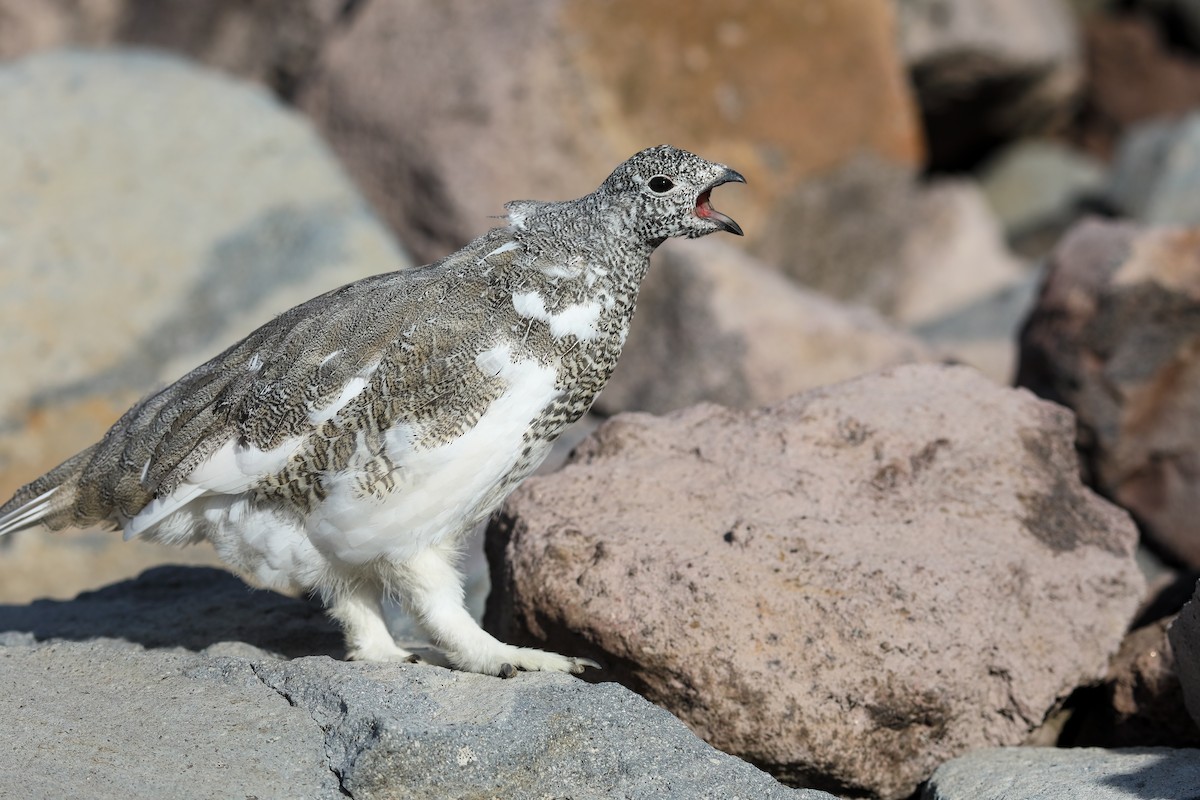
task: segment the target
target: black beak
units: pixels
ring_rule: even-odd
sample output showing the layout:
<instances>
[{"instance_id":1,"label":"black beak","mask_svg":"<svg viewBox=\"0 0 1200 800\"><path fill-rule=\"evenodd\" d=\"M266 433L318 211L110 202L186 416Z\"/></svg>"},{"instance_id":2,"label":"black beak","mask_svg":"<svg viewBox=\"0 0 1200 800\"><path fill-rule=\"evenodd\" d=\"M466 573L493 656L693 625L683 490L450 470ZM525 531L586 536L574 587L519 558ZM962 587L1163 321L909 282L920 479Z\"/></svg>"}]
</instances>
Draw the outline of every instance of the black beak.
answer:
<instances>
[{"instance_id":1,"label":"black beak","mask_svg":"<svg viewBox=\"0 0 1200 800\"><path fill-rule=\"evenodd\" d=\"M727 167L724 172L699 195L696 202L696 213L699 217L712 221L725 231L740 236L745 235L739 224L731 218L715 210L710 203L710 195L712 190L718 186L731 182L747 183L743 175Z\"/></svg>"}]
</instances>

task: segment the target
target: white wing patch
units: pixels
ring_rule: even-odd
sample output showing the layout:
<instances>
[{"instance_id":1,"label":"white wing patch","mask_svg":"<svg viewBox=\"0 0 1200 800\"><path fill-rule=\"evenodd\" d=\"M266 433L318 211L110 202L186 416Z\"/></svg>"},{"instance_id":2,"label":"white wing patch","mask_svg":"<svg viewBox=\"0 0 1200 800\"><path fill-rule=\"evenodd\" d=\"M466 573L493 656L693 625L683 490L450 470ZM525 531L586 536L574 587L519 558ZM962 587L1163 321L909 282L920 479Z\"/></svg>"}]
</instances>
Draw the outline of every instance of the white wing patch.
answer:
<instances>
[{"instance_id":1,"label":"white wing patch","mask_svg":"<svg viewBox=\"0 0 1200 800\"><path fill-rule=\"evenodd\" d=\"M319 425L335 417L344 407L365 390L372 376L381 362L375 361L362 369L346 383L338 397L329 405L322 408L310 408L307 419L314 425ZM326 360L336 355L339 351L334 352Z\"/></svg>"},{"instance_id":2,"label":"white wing patch","mask_svg":"<svg viewBox=\"0 0 1200 800\"><path fill-rule=\"evenodd\" d=\"M485 255L480 260L482 261L494 255L497 255L517 249L520 245L515 241L510 241L494 249Z\"/></svg>"},{"instance_id":3,"label":"white wing patch","mask_svg":"<svg viewBox=\"0 0 1200 800\"><path fill-rule=\"evenodd\" d=\"M591 340L596 338L598 334L596 327L601 311L601 304L595 301L568 306L557 312L548 311L543 297L535 292L526 292L513 294L513 305L518 315L548 323L551 335L558 340L572 334L580 340Z\"/></svg>"},{"instance_id":4,"label":"white wing patch","mask_svg":"<svg viewBox=\"0 0 1200 800\"><path fill-rule=\"evenodd\" d=\"M125 525L124 538L128 540L144 533L197 498L207 494L237 494L247 491L263 478L280 471L303 442L302 436L288 438L277 447L265 451L230 440L203 462L170 494L155 498Z\"/></svg>"}]
</instances>

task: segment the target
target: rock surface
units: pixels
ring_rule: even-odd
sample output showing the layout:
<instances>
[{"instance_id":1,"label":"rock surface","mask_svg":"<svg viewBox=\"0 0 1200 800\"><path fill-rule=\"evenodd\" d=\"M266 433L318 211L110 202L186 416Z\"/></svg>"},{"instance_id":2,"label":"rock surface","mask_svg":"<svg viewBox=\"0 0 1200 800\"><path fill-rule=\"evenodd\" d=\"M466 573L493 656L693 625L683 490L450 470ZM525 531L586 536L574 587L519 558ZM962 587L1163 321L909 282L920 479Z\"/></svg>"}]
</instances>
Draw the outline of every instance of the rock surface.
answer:
<instances>
[{"instance_id":1,"label":"rock surface","mask_svg":"<svg viewBox=\"0 0 1200 800\"><path fill-rule=\"evenodd\" d=\"M920 104L929 149L928 164L936 170L961 170L975 165L997 147L1013 139L1045 131L1066 120L1083 78L1080 48L1074 20L1065 3L1056 0L899 0L900 40Z\"/></svg>"},{"instance_id":2,"label":"rock surface","mask_svg":"<svg viewBox=\"0 0 1200 800\"><path fill-rule=\"evenodd\" d=\"M572 198L596 185L613 166L638 149L665 141L735 164L752 182L726 209L749 230L760 229L775 200L801 179L864 150L915 169L922 158L922 135L896 43L893 4L868 0L809 0L804 4L730 6L717 0L698 0L682 15L674 7L629 0L501 0L482 10L471 0L424 5L396 0L254 0L167 7L156 0L55 0L37 4L0 0L0 58L54 45L115 42L169 49L266 84L313 115L374 204L422 262L442 256L478 233L507 200Z\"/></svg>"},{"instance_id":3,"label":"rock surface","mask_svg":"<svg viewBox=\"0 0 1200 800\"><path fill-rule=\"evenodd\" d=\"M1003 748L973 752L940 766L921 794L922 800L1072 800L1080 798L1091 800L1129 800L1133 798L1170 798L1181 800L1194 798L1200 782L1200 750L1156 748L1124 750L1036 748Z\"/></svg>"},{"instance_id":4,"label":"rock surface","mask_svg":"<svg viewBox=\"0 0 1200 800\"><path fill-rule=\"evenodd\" d=\"M1069 723L1073 733L1065 744L1072 746L1113 747L1200 747L1200 729L1187 713L1178 673L1178 663L1166 633L1174 617L1160 619L1138 628L1125 637L1102 684L1092 693L1094 700L1075 712L1079 716Z\"/></svg>"},{"instance_id":5,"label":"rock surface","mask_svg":"<svg viewBox=\"0 0 1200 800\"><path fill-rule=\"evenodd\" d=\"M635 414L616 416L583 443L563 471L527 482L510 499L488 542L496 593L485 618L505 637L528 639L599 658L611 675L672 710L707 740L800 785L893 798L907 797L942 761L973 748L1021 742L1054 705L1080 684L1100 679L1138 604L1144 585L1132 558L1136 532L1128 516L1078 484L1070 413L1021 391L999 388L968 367L905 366L793 397L771 408L747 412L701 405L661 418Z\"/></svg>"},{"instance_id":6,"label":"rock surface","mask_svg":"<svg viewBox=\"0 0 1200 800\"><path fill-rule=\"evenodd\" d=\"M595 407L604 414L635 410L661 413L706 400L745 408L776 402L798 391L839 381L886 366L937 359L935 352L914 337L900 331L867 308L848 307L799 286L750 256L720 242L708 241L669 243L661 249L639 295L638 309L621 360Z\"/></svg>"},{"instance_id":7,"label":"rock surface","mask_svg":"<svg viewBox=\"0 0 1200 800\"><path fill-rule=\"evenodd\" d=\"M1191 114L1179 120L1162 120L1135 126L1121 142L1115 161L1108 193L1113 205L1124 214L1144 222L1163 224L1200 224L1200 201L1195 188L1200 181L1200 114Z\"/></svg>"},{"instance_id":8,"label":"rock surface","mask_svg":"<svg viewBox=\"0 0 1200 800\"><path fill-rule=\"evenodd\" d=\"M1097 14L1088 20L1084 32L1088 79L1085 99L1087 112L1081 121L1080 139L1083 145L1096 154L1107 158L1128 128L1140 122L1184 114L1200 105L1200 61L1183 52L1163 35L1163 30L1143 16Z\"/></svg>"},{"instance_id":9,"label":"rock surface","mask_svg":"<svg viewBox=\"0 0 1200 800\"><path fill-rule=\"evenodd\" d=\"M348 181L310 126L263 91L161 54L61 52L0 65L0 124L11 133L0 141L0 258L0 353L10 380L0 381L0 499L94 441L140 396L189 370L278 313L317 294L365 275L404 267L408 261ZM130 573L113 562L114 572L92 574L85 585L97 585ZM123 550L143 566L149 546L135 544ZM98 563L85 546L77 557L91 569Z\"/></svg>"},{"instance_id":10,"label":"rock surface","mask_svg":"<svg viewBox=\"0 0 1200 800\"><path fill-rule=\"evenodd\" d=\"M1018 283L1024 275L1025 267L1007 248L1001 227L977 184L967 179L937 181L921 188L916 205L917 220L905 237L897 269L895 298L890 317L905 325L914 326L935 320Z\"/></svg>"},{"instance_id":11,"label":"rock surface","mask_svg":"<svg viewBox=\"0 0 1200 800\"><path fill-rule=\"evenodd\" d=\"M1083 205L1102 193L1107 177L1105 169L1099 161L1052 140L1022 140L1003 150L982 168L980 178L982 191L1010 240L1027 240L1059 234L1078 216Z\"/></svg>"},{"instance_id":12,"label":"rock surface","mask_svg":"<svg viewBox=\"0 0 1200 800\"><path fill-rule=\"evenodd\" d=\"M761 228L776 199L803 178L863 150L914 169L921 156L920 133L896 47L892 5L871 0L811 0L803 4L732 6L719 0L696 0L683 15L673 6L622 0L599 4L586 0L507 0L490 3L485 14L473 0L455 0L434 5L373 1L326 41L316 77L298 93L299 105L313 115L374 203L419 257L440 256L480 230L482 219L501 212L501 203L515 198L557 199L575 197L594 186L629 153L664 140L732 165L749 177L749 185L721 203L749 232Z\"/></svg>"},{"instance_id":13,"label":"rock surface","mask_svg":"<svg viewBox=\"0 0 1200 800\"><path fill-rule=\"evenodd\" d=\"M509 681L428 666L351 664L320 656L281 661L274 653L323 652L332 630L312 605L268 592L249 592L229 576L205 569L164 568L70 602L0 607L0 675L10 707L0 731L0 795L11 797L85 797L103 800L141 796L185 798L490 798L752 798L833 800L821 792L788 789L752 766L707 746L667 713L615 684L590 685L567 675L522 674Z\"/></svg>"},{"instance_id":14,"label":"rock surface","mask_svg":"<svg viewBox=\"0 0 1200 800\"><path fill-rule=\"evenodd\" d=\"M1187 709L1196 725L1200 727L1200 584L1196 594L1190 602L1186 604L1168 631L1169 640L1176 655L1178 675Z\"/></svg>"},{"instance_id":15,"label":"rock surface","mask_svg":"<svg viewBox=\"0 0 1200 800\"><path fill-rule=\"evenodd\" d=\"M1200 566L1200 533L1194 523L1200 516L1200 418L1195 414L1200 398L1200 229L1143 228L1127 223L1088 221L1076 226L1055 251L1038 300L1022 334L1018 382L1043 397L1064 404L1078 414L1080 447L1093 485L1138 517L1145 535L1173 557L1194 568Z\"/></svg>"},{"instance_id":16,"label":"rock surface","mask_svg":"<svg viewBox=\"0 0 1200 800\"><path fill-rule=\"evenodd\" d=\"M924 186L916 181L910 170L863 155L800 184L782 200L768 227L754 237L755 254L805 287L847 302L872 306L888 317L907 323L921 323L978 299L1018 278L1023 268L1006 248L1000 229L977 187L967 180L942 180Z\"/></svg>"}]
</instances>

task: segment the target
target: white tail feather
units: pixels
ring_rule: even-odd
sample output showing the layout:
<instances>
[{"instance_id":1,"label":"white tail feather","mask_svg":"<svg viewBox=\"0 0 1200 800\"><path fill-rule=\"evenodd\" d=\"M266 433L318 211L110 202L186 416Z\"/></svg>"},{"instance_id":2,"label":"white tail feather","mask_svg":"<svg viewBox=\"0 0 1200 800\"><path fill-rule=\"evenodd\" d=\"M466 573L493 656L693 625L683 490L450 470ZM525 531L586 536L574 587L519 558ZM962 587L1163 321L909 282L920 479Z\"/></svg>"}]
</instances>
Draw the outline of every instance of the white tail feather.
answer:
<instances>
[{"instance_id":1,"label":"white tail feather","mask_svg":"<svg viewBox=\"0 0 1200 800\"><path fill-rule=\"evenodd\" d=\"M0 536L37 524L51 508L51 497L60 487L54 487L0 518Z\"/></svg>"}]
</instances>

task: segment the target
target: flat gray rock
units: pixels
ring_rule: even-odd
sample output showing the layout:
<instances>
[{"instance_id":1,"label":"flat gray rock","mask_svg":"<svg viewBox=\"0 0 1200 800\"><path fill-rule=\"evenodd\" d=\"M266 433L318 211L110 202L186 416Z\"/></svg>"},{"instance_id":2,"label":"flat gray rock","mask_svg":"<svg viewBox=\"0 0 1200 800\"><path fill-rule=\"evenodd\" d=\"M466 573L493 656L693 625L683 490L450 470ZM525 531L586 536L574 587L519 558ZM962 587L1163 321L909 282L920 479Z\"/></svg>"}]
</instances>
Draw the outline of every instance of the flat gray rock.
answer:
<instances>
[{"instance_id":1,"label":"flat gray rock","mask_svg":"<svg viewBox=\"0 0 1200 800\"><path fill-rule=\"evenodd\" d=\"M672 715L616 684L589 684L568 675L525 672L508 681L429 666L351 664L321 655L286 661L279 653L301 653L307 635L313 653L327 651L336 634L312 604L264 591L253 591L219 571L202 568L165 568L71 601L0 607L0 677L9 706L0 733L0 797L173 798L531 798L752 798L814 800L831 797L821 792L788 789L752 765L707 746Z\"/></svg>"},{"instance_id":2,"label":"flat gray rock","mask_svg":"<svg viewBox=\"0 0 1200 800\"><path fill-rule=\"evenodd\" d=\"M930 779L921 796L923 800L1095 800L1200 800L1200 750L1188 749L1148 748L1110 750L1091 748L997 748L976 751L943 764Z\"/></svg>"},{"instance_id":3,"label":"flat gray rock","mask_svg":"<svg viewBox=\"0 0 1200 800\"><path fill-rule=\"evenodd\" d=\"M248 662L242 661L245 677L239 682L213 680L204 669L205 658L179 652L143 651L130 645L96 642L0 647L0 674L8 701L4 724L0 729L0 797L122 799L133 797L184 798L344 798L325 757L323 733L310 717L255 677Z\"/></svg>"}]
</instances>

